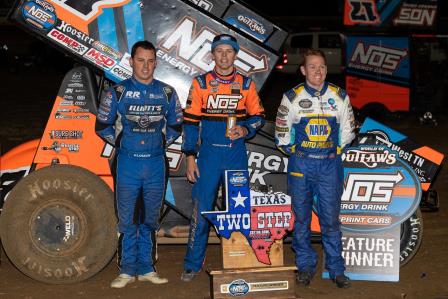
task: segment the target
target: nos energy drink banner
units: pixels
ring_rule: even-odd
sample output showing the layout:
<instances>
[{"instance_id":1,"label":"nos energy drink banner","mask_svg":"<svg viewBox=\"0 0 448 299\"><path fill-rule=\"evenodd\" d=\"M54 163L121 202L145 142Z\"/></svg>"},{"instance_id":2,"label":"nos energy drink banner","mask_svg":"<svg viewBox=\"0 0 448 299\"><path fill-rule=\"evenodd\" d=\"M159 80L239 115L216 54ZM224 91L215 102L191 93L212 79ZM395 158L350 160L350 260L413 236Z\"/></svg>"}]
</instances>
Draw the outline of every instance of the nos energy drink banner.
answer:
<instances>
[{"instance_id":1,"label":"nos energy drink banner","mask_svg":"<svg viewBox=\"0 0 448 299\"><path fill-rule=\"evenodd\" d=\"M353 106L360 109L371 103L380 104L386 107L391 111L409 111L410 91L410 69L409 46L409 39L405 37L386 37L364 36L348 36L346 47L346 88Z\"/></svg>"},{"instance_id":2,"label":"nos energy drink banner","mask_svg":"<svg viewBox=\"0 0 448 299\"><path fill-rule=\"evenodd\" d=\"M392 27L405 27L414 29L417 28L422 28L426 29L434 27L436 21L437 11L437 0L345 0L344 13L344 25L349 26L356 26L360 27L373 26L386 29Z\"/></svg>"},{"instance_id":3,"label":"nos energy drink banner","mask_svg":"<svg viewBox=\"0 0 448 299\"><path fill-rule=\"evenodd\" d=\"M287 36L285 32L241 5L233 2L226 7L226 2L216 4L212 1L201 1L201 9L192 2L184 2L180 0L104 0L98 1L44 0L21 0L16 3L9 17L37 35L49 41L63 51L105 73L108 78L114 81L120 81L131 76L132 70L128 62L132 45L137 41L145 39L150 41L156 46L158 65L154 76L175 87L184 106L192 78L213 68L214 63L210 54L211 43L216 34L229 33L237 38L240 44L240 50L235 63L239 71L253 79L259 90L264 83L278 58L277 51ZM207 2L210 4L205 11L203 4Z\"/></svg>"},{"instance_id":4,"label":"nos energy drink banner","mask_svg":"<svg viewBox=\"0 0 448 299\"><path fill-rule=\"evenodd\" d=\"M365 145L357 147L348 148L342 155L344 166L344 191L341 201L340 219L343 233L342 242L347 275L354 280L399 281L400 252L400 224L410 217L419 206L421 191L419 179L411 167L399 157L398 153L384 146ZM328 277L328 273L324 273L324 277Z\"/></svg>"}]
</instances>

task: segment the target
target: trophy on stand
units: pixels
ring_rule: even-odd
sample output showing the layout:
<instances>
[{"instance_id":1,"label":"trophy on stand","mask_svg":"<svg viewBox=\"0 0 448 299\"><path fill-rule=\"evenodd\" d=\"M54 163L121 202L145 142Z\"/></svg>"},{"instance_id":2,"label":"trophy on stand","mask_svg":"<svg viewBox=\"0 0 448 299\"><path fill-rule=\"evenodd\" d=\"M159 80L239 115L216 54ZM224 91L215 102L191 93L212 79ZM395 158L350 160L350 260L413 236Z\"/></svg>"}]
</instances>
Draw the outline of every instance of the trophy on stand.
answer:
<instances>
[{"instance_id":1,"label":"trophy on stand","mask_svg":"<svg viewBox=\"0 0 448 299\"><path fill-rule=\"evenodd\" d=\"M230 170L225 172L226 207L225 211L217 211L203 212L202 215L212 223L221 238L223 269L209 269L208 272L211 278L211 298L232 298L236 296L250 298L296 298L294 292L296 266L283 266L283 239L287 232L293 230L294 216L291 205L291 198L286 194L279 192L265 193L251 190L249 186L249 176L248 171Z\"/></svg>"}]
</instances>

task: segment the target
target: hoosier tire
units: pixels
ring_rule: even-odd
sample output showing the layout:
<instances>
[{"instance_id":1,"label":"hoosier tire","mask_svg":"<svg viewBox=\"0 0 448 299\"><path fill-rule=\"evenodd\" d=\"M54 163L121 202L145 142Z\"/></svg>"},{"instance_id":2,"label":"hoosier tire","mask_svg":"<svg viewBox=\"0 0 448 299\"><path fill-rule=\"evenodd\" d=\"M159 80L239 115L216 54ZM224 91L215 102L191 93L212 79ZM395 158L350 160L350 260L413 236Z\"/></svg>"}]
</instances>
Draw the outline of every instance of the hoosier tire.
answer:
<instances>
[{"instance_id":1,"label":"hoosier tire","mask_svg":"<svg viewBox=\"0 0 448 299\"><path fill-rule=\"evenodd\" d=\"M116 219L114 207L113 193L103 180L94 174L80 167L68 165L55 165L38 170L20 180L10 193L4 205L0 218L0 227L1 239L6 253L14 265L22 272L28 276L39 281L52 284L64 284L80 282L96 274L108 264L116 251Z\"/></svg>"},{"instance_id":2,"label":"hoosier tire","mask_svg":"<svg viewBox=\"0 0 448 299\"><path fill-rule=\"evenodd\" d=\"M400 265L401 267L405 265L415 256L419 249L421 245L423 236L423 219L421 210L418 208L413 215L401 224L400 241Z\"/></svg>"}]
</instances>

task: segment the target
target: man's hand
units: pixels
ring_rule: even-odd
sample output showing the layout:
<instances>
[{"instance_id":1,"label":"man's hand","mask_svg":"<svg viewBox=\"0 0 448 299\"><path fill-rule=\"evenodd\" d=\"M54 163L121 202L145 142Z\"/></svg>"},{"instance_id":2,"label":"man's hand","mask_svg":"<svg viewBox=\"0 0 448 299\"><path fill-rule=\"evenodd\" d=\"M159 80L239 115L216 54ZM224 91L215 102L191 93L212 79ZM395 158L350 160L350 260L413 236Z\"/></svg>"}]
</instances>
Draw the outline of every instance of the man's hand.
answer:
<instances>
[{"instance_id":1,"label":"man's hand","mask_svg":"<svg viewBox=\"0 0 448 299\"><path fill-rule=\"evenodd\" d=\"M238 125L236 125L230 130L230 135L229 137L232 141L233 140L240 138L244 138L248 133L248 131L246 127Z\"/></svg>"},{"instance_id":2,"label":"man's hand","mask_svg":"<svg viewBox=\"0 0 448 299\"><path fill-rule=\"evenodd\" d=\"M193 183L197 182L196 177L199 178L200 176L199 170L194 155L188 155L186 161L186 174L188 181L189 181Z\"/></svg>"}]
</instances>

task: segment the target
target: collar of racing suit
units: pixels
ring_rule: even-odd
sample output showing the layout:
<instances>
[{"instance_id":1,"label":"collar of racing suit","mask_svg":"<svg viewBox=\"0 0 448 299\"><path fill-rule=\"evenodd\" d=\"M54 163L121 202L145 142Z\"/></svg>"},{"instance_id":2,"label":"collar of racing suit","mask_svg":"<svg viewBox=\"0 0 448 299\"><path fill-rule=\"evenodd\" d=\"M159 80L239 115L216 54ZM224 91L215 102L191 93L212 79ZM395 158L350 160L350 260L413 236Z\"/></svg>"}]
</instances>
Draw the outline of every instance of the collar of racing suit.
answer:
<instances>
[{"instance_id":1,"label":"collar of racing suit","mask_svg":"<svg viewBox=\"0 0 448 299\"><path fill-rule=\"evenodd\" d=\"M133 76L131 77L131 81L138 89L142 90L146 90L155 84L155 79L153 78L150 83L146 84L143 83L139 81Z\"/></svg>"},{"instance_id":2,"label":"collar of racing suit","mask_svg":"<svg viewBox=\"0 0 448 299\"><path fill-rule=\"evenodd\" d=\"M225 76L220 74L214 68L211 72L211 76L212 75L214 79L220 83L224 84L228 84L232 83L235 79L236 75L236 69L234 68L233 72L229 75Z\"/></svg>"},{"instance_id":3,"label":"collar of racing suit","mask_svg":"<svg viewBox=\"0 0 448 299\"><path fill-rule=\"evenodd\" d=\"M304 87L305 85L305 89L310 95L315 96L319 96L325 94L326 91L328 87L328 82L325 81L321 90L320 91L310 86L305 82Z\"/></svg>"}]
</instances>

